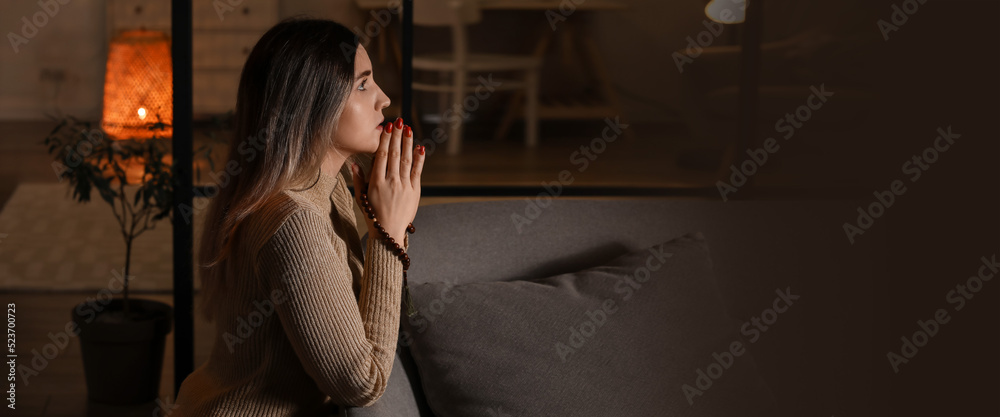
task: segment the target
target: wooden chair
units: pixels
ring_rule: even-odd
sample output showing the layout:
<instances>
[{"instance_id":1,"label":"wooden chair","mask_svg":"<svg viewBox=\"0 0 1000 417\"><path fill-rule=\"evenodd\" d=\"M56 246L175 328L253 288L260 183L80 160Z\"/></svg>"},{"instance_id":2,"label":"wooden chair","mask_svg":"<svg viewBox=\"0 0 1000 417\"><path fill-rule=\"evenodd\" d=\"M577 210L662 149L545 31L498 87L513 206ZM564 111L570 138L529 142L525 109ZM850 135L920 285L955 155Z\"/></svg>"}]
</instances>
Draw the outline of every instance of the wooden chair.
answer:
<instances>
[{"instance_id":1,"label":"wooden chair","mask_svg":"<svg viewBox=\"0 0 1000 417\"><path fill-rule=\"evenodd\" d=\"M447 154L452 155L460 153L464 120L468 119L468 112L465 108L465 100L480 100L485 91L492 95L497 90L520 90L524 91L525 142L528 147L535 147L537 143L538 121L538 88L541 59L530 55L487 54L469 52L466 26L478 23L482 17L477 0L421 0L415 3L413 21L415 26L451 27L451 52L415 55L412 62L413 71L426 71L435 72L439 75L450 74L450 83L435 84L419 82L411 83L414 90L438 93L442 104L441 123L449 123ZM503 79L492 76L492 72L508 72L523 71L523 79ZM488 85L473 75L478 74L493 81Z\"/></svg>"}]
</instances>

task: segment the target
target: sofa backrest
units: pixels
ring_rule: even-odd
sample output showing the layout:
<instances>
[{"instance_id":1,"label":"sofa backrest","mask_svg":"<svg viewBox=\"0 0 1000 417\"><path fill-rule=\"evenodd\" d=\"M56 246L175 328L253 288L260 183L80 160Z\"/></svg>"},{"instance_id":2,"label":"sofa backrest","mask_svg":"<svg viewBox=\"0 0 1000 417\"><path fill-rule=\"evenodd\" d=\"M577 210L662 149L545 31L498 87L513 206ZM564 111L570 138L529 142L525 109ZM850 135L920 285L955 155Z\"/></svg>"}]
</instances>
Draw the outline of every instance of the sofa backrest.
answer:
<instances>
[{"instance_id":1,"label":"sofa backrest","mask_svg":"<svg viewBox=\"0 0 1000 417\"><path fill-rule=\"evenodd\" d=\"M856 202L723 202L652 198L630 199L532 199L422 205L413 223L417 231L410 236L408 281L412 285L427 282L469 283L541 278L601 265L621 255L696 231L702 232L708 244L716 279L730 316L744 321L750 314L760 314L760 301L773 299L775 288L805 288L820 282L836 280L845 267L829 265L830 260L863 250L847 244L840 222L850 220ZM400 346L387 393L373 408L348 410L351 415L433 416L422 399L419 375L405 346ZM824 297L816 290L811 297Z\"/></svg>"}]
</instances>

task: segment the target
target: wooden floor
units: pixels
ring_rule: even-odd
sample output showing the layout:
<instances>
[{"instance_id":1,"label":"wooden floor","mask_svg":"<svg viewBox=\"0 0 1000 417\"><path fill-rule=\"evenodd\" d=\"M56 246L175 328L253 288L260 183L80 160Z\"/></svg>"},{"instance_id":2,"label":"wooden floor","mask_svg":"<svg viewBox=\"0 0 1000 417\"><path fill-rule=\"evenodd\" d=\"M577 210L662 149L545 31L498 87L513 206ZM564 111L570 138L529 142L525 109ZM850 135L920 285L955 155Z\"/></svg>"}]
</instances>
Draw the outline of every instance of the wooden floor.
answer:
<instances>
[{"instance_id":1,"label":"wooden floor","mask_svg":"<svg viewBox=\"0 0 1000 417\"><path fill-rule=\"evenodd\" d=\"M443 144L428 156L423 175L423 186L539 185L559 180L559 171L568 170L573 174L573 185L691 187L711 185L713 172L686 171L676 167L676 150L688 144L682 133L660 127L633 125L634 140L620 138L612 142L604 142L603 150L585 163L580 148L596 142L604 127L601 122L548 125L542 133L539 147L529 150L515 138L504 141L476 140L475 136L488 137L487 132L470 131L461 156L445 155ZM166 416L173 401L173 332L167 338L159 401L128 407L109 406L88 402L79 341L76 336L24 384L19 376L16 397L17 415L46 416ZM16 304L16 347L19 364L30 364L35 353L51 342L49 335L64 329L76 304L96 294L59 292L57 287L52 292L34 293L13 293L0 290L0 302ZM41 141L53 125L47 122L0 123L0 210L20 182L56 182L56 176L50 166L51 161ZM198 321L195 328L195 348L196 366L207 359L214 330L211 324ZM480 196L476 197L423 197L420 205L437 204L459 201L493 200L499 197ZM134 295L172 304L170 293ZM195 305L198 310L199 300L196 296Z\"/></svg>"},{"instance_id":2,"label":"wooden floor","mask_svg":"<svg viewBox=\"0 0 1000 417\"><path fill-rule=\"evenodd\" d=\"M90 297L96 297L95 293L53 293L25 294L0 293L0 300L3 304L14 303L16 311L16 351L19 369L31 369L23 374L18 372L16 391L16 413L4 415L35 416L164 416L169 414L157 410L169 411L174 400L173 385L173 331L166 336L164 363L158 400L132 406L120 406L104 405L88 401L79 337L70 337L68 343L52 358L46 358L56 350L50 347L42 354L45 345L57 346L50 338L50 334L62 333L70 319L74 306ZM209 356L214 330L212 324L197 320L195 328L195 347L196 363L203 363ZM172 305L172 296L168 294L136 294L131 297L154 300ZM200 297L195 296L195 310L200 308Z\"/></svg>"}]
</instances>

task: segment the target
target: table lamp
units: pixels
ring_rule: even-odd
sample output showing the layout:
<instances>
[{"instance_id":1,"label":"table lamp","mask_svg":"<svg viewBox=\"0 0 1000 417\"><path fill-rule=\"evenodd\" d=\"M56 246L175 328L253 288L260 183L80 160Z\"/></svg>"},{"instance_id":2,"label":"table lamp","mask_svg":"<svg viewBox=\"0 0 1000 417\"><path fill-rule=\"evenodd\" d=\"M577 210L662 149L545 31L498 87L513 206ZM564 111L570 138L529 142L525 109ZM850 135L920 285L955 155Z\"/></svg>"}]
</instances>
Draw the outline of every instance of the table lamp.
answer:
<instances>
[{"instance_id":1,"label":"table lamp","mask_svg":"<svg viewBox=\"0 0 1000 417\"><path fill-rule=\"evenodd\" d=\"M705 13L708 18L715 22L725 24L732 24L743 23L745 19L746 2L749 0L712 0L705 6Z\"/></svg>"},{"instance_id":2,"label":"table lamp","mask_svg":"<svg viewBox=\"0 0 1000 417\"><path fill-rule=\"evenodd\" d=\"M107 63L104 90L103 113L101 127L114 139L149 139L156 133L162 137L172 137L172 69L170 39L164 32L145 30L128 30L115 37L110 44ZM148 128L155 123L164 123L166 129L153 131Z\"/></svg>"}]
</instances>

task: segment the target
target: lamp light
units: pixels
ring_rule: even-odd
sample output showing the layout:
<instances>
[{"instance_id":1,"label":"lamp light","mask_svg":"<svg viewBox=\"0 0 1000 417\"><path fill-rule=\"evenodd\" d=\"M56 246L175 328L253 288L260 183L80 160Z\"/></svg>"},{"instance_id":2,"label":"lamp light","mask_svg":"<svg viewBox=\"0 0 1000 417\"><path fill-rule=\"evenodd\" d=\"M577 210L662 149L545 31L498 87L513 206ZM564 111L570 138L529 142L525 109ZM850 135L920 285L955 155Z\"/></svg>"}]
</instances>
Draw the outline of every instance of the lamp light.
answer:
<instances>
[{"instance_id":1,"label":"lamp light","mask_svg":"<svg viewBox=\"0 0 1000 417\"><path fill-rule=\"evenodd\" d=\"M718 23L727 24L736 24L745 22L745 13L747 0L712 0L705 6L705 14L711 20Z\"/></svg>"},{"instance_id":2,"label":"lamp light","mask_svg":"<svg viewBox=\"0 0 1000 417\"><path fill-rule=\"evenodd\" d=\"M170 38L164 32L145 30L128 30L115 37L110 44L106 70L102 121L101 126L113 139L149 139L155 134L167 137L172 136L172 71ZM148 128L154 123L163 123L167 127L156 132Z\"/></svg>"}]
</instances>

